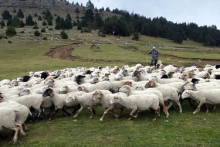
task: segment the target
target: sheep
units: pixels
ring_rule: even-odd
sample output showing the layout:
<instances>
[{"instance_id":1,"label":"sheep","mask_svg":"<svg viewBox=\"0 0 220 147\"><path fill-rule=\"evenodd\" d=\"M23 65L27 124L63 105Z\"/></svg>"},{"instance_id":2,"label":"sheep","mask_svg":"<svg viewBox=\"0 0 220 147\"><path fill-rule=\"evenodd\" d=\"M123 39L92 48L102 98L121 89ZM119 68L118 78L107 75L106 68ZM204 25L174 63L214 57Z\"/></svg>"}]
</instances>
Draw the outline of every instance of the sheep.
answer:
<instances>
[{"instance_id":1,"label":"sheep","mask_svg":"<svg viewBox=\"0 0 220 147\"><path fill-rule=\"evenodd\" d=\"M183 88L184 83L182 82L175 82L164 84L160 84L155 81L150 80L152 81L147 82L145 86L145 88L150 88L162 86L166 86L170 87L170 86L175 88L178 89L179 93L182 93L184 90L184 86Z\"/></svg>"},{"instance_id":2,"label":"sheep","mask_svg":"<svg viewBox=\"0 0 220 147\"><path fill-rule=\"evenodd\" d=\"M25 106L13 101L8 101L0 103L0 107L4 107L11 108L13 109L14 107L17 111L18 109L18 112L16 112L16 121L15 119L17 126L21 127L20 128L20 133L25 136L26 136L26 134L23 129L22 125L24 125L26 129L25 123L26 119L27 119L28 115L32 115L29 109Z\"/></svg>"},{"instance_id":3,"label":"sheep","mask_svg":"<svg viewBox=\"0 0 220 147\"><path fill-rule=\"evenodd\" d=\"M152 89L148 90L150 89L146 89L142 91L138 91L132 90L130 86L129 85L126 85L122 86L119 90L119 92L123 92L127 94L127 96L134 95L141 95L150 94L154 94L158 96L159 99L160 97L160 104L162 105L164 113L165 113L167 118L169 115L167 108L164 103L163 98L163 96L161 92L157 90Z\"/></svg>"},{"instance_id":4,"label":"sheep","mask_svg":"<svg viewBox=\"0 0 220 147\"><path fill-rule=\"evenodd\" d=\"M0 107L0 119L1 117L0 124L0 130L4 129L3 128L3 127L11 129L15 131L14 137L13 137L12 141L9 142L16 144L14 143L16 143L18 138L18 134L20 129L19 125L16 122L16 112L20 112L17 110L12 108Z\"/></svg>"},{"instance_id":5,"label":"sheep","mask_svg":"<svg viewBox=\"0 0 220 147\"><path fill-rule=\"evenodd\" d=\"M160 115L160 108L159 103L161 99L156 95L154 94L147 94L145 95L139 95L121 96L122 95L115 96L110 100L111 104L118 104L118 103L127 108L132 110L130 114L130 116L129 120L131 120L133 118L137 117L138 113L138 111L142 111L147 110L150 108L154 109L156 114L155 118L152 120L155 121Z\"/></svg>"},{"instance_id":6,"label":"sheep","mask_svg":"<svg viewBox=\"0 0 220 147\"><path fill-rule=\"evenodd\" d=\"M193 114L197 114L200 110L201 106L204 104L211 104L215 105L216 104L220 104L220 89L211 89L207 90L203 90L195 91L189 90L185 90L182 95L182 99L190 97L191 98L197 101L199 101L199 104L196 109L193 113Z\"/></svg>"},{"instance_id":7,"label":"sheep","mask_svg":"<svg viewBox=\"0 0 220 147\"><path fill-rule=\"evenodd\" d=\"M133 79L136 81L145 81L149 80L147 76L148 75L144 75L144 71L139 70L135 70L132 75Z\"/></svg>"},{"instance_id":8,"label":"sheep","mask_svg":"<svg viewBox=\"0 0 220 147\"><path fill-rule=\"evenodd\" d=\"M94 112L93 106L96 105L98 105L98 103L96 103L92 102L92 97L94 92L88 92L90 93L85 93L81 95L73 95L75 96L71 97L73 102L74 101L75 101L79 103L80 105L80 109L78 110L77 111L75 115L74 116L75 119L83 109L83 108L88 107L91 113L90 118L91 119L93 118Z\"/></svg>"},{"instance_id":9,"label":"sheep","mask_svg":"<svg viewBox=\"0 0 220 147\"><path fill-rule=\"evenodd\" d=\"M99 100L99 101L104 109L108 109L105 111L104 112L101 118L100 117L100 121L103 121L104 117L109 111L112 112L113 115L117 118L118 118L118 114L117 116L113 111L115 109L119 109L121 110L121 114L122 112L124 107L118 104L111 104L110 102L111 98L115 95L110 92L111 91L105 90L97 90L93 93L92 98L93 101Z\"/></svg>"},{"instance_id":10,"label":"sheep","mask_svg":"<svg viewBox=\"0 0 220 147\"><path fill-rule=\"evenodd\" d=\"M165 84L175 82L185 82L182 80L177 78L165 79L161 79L156 76L152 76L153 80L161 84Z\"/></svg>"},{"instance_id":11,"label":"sheep","mask_svg":"<svg viewBox=\"0 0 220 147\"><path fill-rule=\"evenodd\" d=\"M204 90L208 88L209 89L220 89L220 84L216 82L207 82L195 84L192 83L187 81L184 85L183 84L184 89L189 90Z\"/></svg>"},{"instance_id":12,"label":"sheep","mask_svg":"<svg viewBox=\"0 0 220 147\"><path fill-rule=\"evenodd\" d=\"M72 115L68 112L67 111L65 106L66 94L60 94L56 93L53 89L49 88L43 93L43 97L45 97L49 96L51 101L52 101L55 107L55 112L51 117L50 119L52 119L59 110L61 110L69 116Z\"/></svg>"},{"instance_id":13,"label":"sheep","mask_svg":"<svg viewBox=\"0 0 220 147\"><path fill-rule=\"evenodd\" d=\"M182 113L182 109L181 105L179 101L179 98L178 93L180 93L180 91L176 88L170 86L166 86L164 85L163 87L163 84L157 85L158 87L153 88L149 88L148 84L146 84L145 88L154 89L158 90L162 93L164 102L169 101L167 100L172 100L176 102L179 107L179 112ZM168 110L172 105L172 101L171 101L168 107Z\"/></svg>"}]
</instances>

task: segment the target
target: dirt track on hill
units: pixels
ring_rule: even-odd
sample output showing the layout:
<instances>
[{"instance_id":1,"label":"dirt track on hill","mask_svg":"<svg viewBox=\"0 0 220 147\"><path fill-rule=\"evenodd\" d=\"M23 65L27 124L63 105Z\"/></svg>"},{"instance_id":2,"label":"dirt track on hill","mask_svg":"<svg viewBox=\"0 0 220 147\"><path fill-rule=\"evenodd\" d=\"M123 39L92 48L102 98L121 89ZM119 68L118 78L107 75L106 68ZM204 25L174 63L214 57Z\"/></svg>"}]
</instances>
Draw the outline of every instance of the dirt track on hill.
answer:
<instances>
[{"instance_id":1,"label":"dirt track on hill","mask_svg":"<svg viewBox=\"0 0 220 147\"><path fill-rule=\"evenodd\" d=\"M73 55L72 57L71 54L72 50L74 50L74 48L79 47L79 44L74 44L70 45L64 45L58 46L54 48L52 48L48 53L47 51L46 56L48 56L52 58L59 59L67 60L71 60L73 59Z\"/></svg>"}]
</instances>

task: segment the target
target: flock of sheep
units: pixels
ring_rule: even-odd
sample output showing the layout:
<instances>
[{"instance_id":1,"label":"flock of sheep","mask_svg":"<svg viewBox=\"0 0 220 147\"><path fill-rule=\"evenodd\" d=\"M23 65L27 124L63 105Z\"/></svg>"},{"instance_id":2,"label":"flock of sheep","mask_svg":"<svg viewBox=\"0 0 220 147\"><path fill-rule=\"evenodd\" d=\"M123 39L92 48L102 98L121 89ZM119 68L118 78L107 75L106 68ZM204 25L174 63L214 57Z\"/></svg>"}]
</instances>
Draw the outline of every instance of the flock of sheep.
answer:
<instances>
[{"instance_id":1,"label":"flock of sheep","mask_svg":"<svg viewBox=\"0 0 220 147\"><path fill-rule=\"evenodd\" d=\"M198 113L202 105L206 104L208 109L208 104L216 105L220 103L220 65L213 66L207 65L203 68L199 68L195 66L178 68L171 65L165 66L161 64L158 69L152 66L143 66L139 64L131 67L127 65L120 68L116 66L113 69L108 66L104 68L100 67L96 68L86 68L82 67L76 68L68 68L51 72L46 71L31 72L26 76L12 80L7 79L0 81L0 131L4 128L9 128L15 131L12 143L16 143L19 133L25 136L25 122L28 117L35 120L41 118L47 118L52 119L59 110L61 110L68 115L71 115L66 108L74 108L72 113L76 118L84 108L88 108L91 112L90 119L95 113L95 106L101 105L105 111L99 121L103 121L106 114L110 111L117 119L120 115L114 112L115 109L120 109L122 114L124 108L131 110L129 120L138 117L138 112L150 109L154 110L156 114L154 120L159 119L161 107L166 117L169 117L169 109L174 102L178 105L180 114L182 112L181 101L186 98L190 98L200 104L192 114ZM43 112L49 112L47 115Z\"/></svg>"}]
</instances>

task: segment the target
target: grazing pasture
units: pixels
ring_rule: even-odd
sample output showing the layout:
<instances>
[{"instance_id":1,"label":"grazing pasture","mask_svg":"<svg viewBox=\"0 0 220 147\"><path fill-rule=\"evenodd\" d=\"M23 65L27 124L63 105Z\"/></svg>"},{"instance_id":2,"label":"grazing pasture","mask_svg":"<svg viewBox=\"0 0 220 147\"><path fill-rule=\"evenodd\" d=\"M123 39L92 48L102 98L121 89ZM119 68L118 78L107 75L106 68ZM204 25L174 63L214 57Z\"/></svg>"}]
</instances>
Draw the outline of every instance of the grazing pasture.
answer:
<instances>
[{"instance_id":1,"label":"grazing pasture","mask_svg":"<svg viewBox=\"0 0 220 147\"><path fill-rule=\"evenodd\" d=\"M103 122L98 122L104 110L101 107L97 108L97 113L93 119L89 119L89 112L86 108L75 120L73 117L63 117L61 112L52 120L41 120L33 122L28 122L28 127L27 136L19 136L19 140L17 146L105 146L220 146L220 109L219 104L215 110L205 114L205 109L200 110L203 112L194 115L192 114L195 109L190 107L188 102L184 101L182 105L183 109L183 114L178 113L178 106L174 103L174 107L169 110L170 115L167 119L162 112L160 118L156 121L152 121L155 114L151 112L141 112L138 118L133 120L127 120L130 111L127 110L123 112L122 116L116 119L110 114L107 114ZM1 65L0 76L0 80L7 79L13 79L22 76L27 75L29 71L51 71L71 67L84 67L113 66L134 65L139 62L145 65L149 64L151 56L145 54L145 52L150 50L153 45L161 46L159 50L161 54L160 58L164 64L172 64L176 66L184 66L195 65L203 67L206 63L215 64L220 64L220 48L214 48L208 49L199 44L191 41L187 41L182 45L176 44L168 40L159 38L145 37L141 36L140 41L132 41L128 38L106 37L96 44L96 40L89 34L77 35L68 32L72 34L71 39L66 41L60 40L50 40L44 41L38 38L34 38L28 40L16 37L10 38L12 45L5 39L0 40L0 61ZM67 60L53 59L45 55L50 49L60 45L68 45L74 42L80 42L80 46L72 50L72 60ZM0 132L0 146L7 146L12 134L12 130L5 130ZM93 43L97 45L92 48ZM198 52L194 51L198 48ZM202 60L203 58L208 60Z\"/></svg>"}]
</instances>

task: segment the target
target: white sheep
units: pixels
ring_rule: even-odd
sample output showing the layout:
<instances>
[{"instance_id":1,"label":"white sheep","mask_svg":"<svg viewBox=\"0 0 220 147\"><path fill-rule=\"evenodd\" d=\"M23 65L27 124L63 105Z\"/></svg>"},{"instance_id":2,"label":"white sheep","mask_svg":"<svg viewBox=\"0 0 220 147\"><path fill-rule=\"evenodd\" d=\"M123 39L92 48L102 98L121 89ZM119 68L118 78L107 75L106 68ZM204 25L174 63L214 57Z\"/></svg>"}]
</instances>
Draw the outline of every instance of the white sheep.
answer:
<instances>
[{"instance_id":1,"label":"white sheep","mask_svg":"<svg viewBox=\"0 0 220 147\"><path fill-rule=\"evenodd\" d=\"M192 113L195 114L197 114L200 110L201 106L204 104L211 104L215 105L216 104L220 104L220 89L210 89L208 90L203 90L195 91L189 90L185 90L182 95L182 99L190 97L191 98L197 101L199 101L199 105L198 105L196 110Z\"/></svg>"},{"instance_id":2,"label":"white sheep","mask_svg":"<svg viewBox=\"0 0 220 147\"><path fill-rule=\"evenodd\" d=\"M155 121L160 115L160 111L159 100L160 99L157 95L153 94L149 94L145 95L139 95L123 96L117 95L119 96L115 96L109 101L113 104L119 103L120 104L127 108L132 110L130 114L131 118L130 116L129 120L133 118L137 117L138 113L138 111L142 111L147 110L151 108L154 110L155 110L156 116L153 120Z\"/></svg>"},{"instance_id":3,"label":"white sheep","mask_svg":"<svg viewBox=\"0 0 220 147\"><path fill-rule=\"evenodd\" d=\"M0 130L4 129L3 128L3 127L11 129L15 131L14 137L13 138L11 142L14 143L18 142L17 141L18 135L20 128L18 124L17 126L16 119L16 112L19 112L19 110L13 109L12 108L0 107Z\"/></svg>"},{"instance_id":4,"label":"white sheep","mask_svg":"<svg viewBox=\"0 0 220 147\"><path fill-rule=\"evenodd\" d=\"M100 103L104 109L108 109L105 111L104 112L101 118L100 117L100 121L103 121L104 117L109 111L112 112L113 115L117 118L118 118L118 115L115 114L113 110L115 109L119 109L121 110L121 114L122 112L124 107L119 104L111 104L110 101L115 95L116 94L112 94L110 91L106 90L96 90L93 95L92 98L93 101L99 100ZM118 96L118 93L117 94Z\"/></svg>"}]
</instances>

